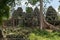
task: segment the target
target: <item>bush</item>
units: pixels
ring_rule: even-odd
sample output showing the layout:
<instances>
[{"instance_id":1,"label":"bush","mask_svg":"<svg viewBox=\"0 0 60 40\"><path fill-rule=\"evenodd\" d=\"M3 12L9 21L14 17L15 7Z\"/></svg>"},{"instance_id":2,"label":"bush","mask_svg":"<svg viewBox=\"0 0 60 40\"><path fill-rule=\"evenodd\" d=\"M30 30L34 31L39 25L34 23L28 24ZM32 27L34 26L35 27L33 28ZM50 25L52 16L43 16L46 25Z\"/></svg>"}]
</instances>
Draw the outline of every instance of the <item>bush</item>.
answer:
<instances>
[{"instance_id":1,"label":"bush","mask_svg":"<svg viewBox=\"0 0 60 40\"><path fill-rule=\"evenodd\" d=\"M38 35L34 33L31 33L28 38L30 40L60 40L60 37L56 35L51 35L51 33L48 37L48 35L44 36ZM52 38L52 36L53 36L53 37Z\"/></svg>"},{"instance_id":2,"label":"bush","mask_svg":"<svg viewBox=\"0 0 60 40\"><path fill-rule=\"evenodd\" d=\"M60 33L56 32L48 32L44 30L43 30L36 29L32 31L32 34L31 32L28 38L30 40L60 40L60 35L59 37Z\"/></svg>"},{"instance_id":3,"label":"bush","mask_svg":"<svg viewBox=\"0 0 60 40\"><path fill-rule=\"evenodd\" d=\"M50 35L50 33L48 31L37 29L33 30L32 32L38 35L44 36L45 35Z\"/></svg>"}]
</instances>

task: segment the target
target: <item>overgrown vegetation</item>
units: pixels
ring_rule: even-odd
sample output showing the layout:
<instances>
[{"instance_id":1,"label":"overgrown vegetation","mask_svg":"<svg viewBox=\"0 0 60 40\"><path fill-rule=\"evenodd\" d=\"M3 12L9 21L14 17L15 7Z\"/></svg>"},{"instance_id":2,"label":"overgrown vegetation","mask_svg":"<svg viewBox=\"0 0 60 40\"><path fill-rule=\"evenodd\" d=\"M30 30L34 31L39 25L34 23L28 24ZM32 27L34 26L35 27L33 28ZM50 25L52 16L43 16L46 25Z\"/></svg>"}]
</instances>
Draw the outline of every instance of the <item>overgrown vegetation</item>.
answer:
<instances>
[{"instance_id":1,"label":"overgrown vegetation","mask_svg":"<svg viewBox=\"0 0 60 40\"><path fill-rule=\"evenodd\" d=\"M29 39L32 40L60 40L60 33L58 32L50 32L43 30L42 30L36 29L38 30L34 30L31 34L30 32Z\"/></svg>"},{"instance_id":2,"label":"overgrown vegetation","mask_svg":"<svg viewBox=\"0 0 60 40\"><path fill-rule=\"evenodd\" d=\"M7 32L9 32L7 33L7 36L6 36L7 38L11 38L11 39L16 38L16 39L21 38L26 40L60 40L60 32L56 32L56 31L55 32L50 30L50 31L47 31L47 30L41 30L36 28L33 29L28 27L21 27L13 30L13 28L12 29L9 29L10 30L6 29ZM24 30L23 29L24 29ZM8 31L7 30L8 30ZM50 32L51 31L51 32Z\"/></svg>"}]
</instances>

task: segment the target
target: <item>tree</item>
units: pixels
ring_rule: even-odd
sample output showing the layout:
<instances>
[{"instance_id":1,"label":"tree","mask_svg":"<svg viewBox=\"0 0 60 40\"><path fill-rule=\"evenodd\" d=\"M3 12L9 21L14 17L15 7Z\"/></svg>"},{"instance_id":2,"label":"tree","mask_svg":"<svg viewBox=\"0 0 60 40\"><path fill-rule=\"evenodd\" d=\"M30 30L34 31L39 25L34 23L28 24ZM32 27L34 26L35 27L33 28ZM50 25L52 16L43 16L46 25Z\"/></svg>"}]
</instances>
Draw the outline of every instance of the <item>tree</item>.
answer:
<instances>
[{"instance_id":1,"label":"tree","mask_svg":"<svg viewBox=\"0 0 60 40\"><path fill-rule=\"evenodd\" d=\"M9 6L13 7L11 6L14 4L14 0L1 0L0 3L0 24L2 24L3 17L9 18L7 17L9 17L9 13L10 7Z\"/></svg>"},{"instance_id":2,"label":"tree","mask_svg":"<svg viewBox=\"0 0 60 40\"><path fill-rule=\"evenodd\" d=\"M40 29L43 29L44 24L43 23L43 0L40 0L40 20L39 18L40 22Z\"/></svg>"},{"instance_id":3,"label":"tree","mask_svg":"<svg viewBox=\"0 0 60 40\"><path fill-rule=\"evenodd\" d=\"M9 16L9 12L10 8L9 6L13 7L11 6L14 4L14 0L0 0L0 26L4 27L5 30L5 28L3 23L3 19L5 16L8 20ZM1 34L2 36L2 32L0 30L0 36ZM3 36L0 37L1 38Z\"/></svg>"}]
</instances>

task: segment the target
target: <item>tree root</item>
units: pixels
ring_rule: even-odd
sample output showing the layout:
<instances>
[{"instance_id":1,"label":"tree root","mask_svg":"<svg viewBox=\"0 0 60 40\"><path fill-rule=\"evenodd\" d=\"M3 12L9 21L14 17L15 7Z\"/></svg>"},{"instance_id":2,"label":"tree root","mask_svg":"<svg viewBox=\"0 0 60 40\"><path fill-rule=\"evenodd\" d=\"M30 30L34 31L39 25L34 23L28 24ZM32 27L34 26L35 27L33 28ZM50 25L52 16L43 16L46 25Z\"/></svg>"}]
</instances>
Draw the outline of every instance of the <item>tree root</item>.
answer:
<instances>
[{"instance_id":1,"label":"tree root","mask_svg":"<svg viewBox=\"0 0 60 40\"><path fill-rule=\"evenodd\" d=\"M44 27L42 28L54 30L56 31L59 31L60 33L60 28L53 25L49 23L45 20L43 21L44 23Z\"/></svg>"}]
</instances>

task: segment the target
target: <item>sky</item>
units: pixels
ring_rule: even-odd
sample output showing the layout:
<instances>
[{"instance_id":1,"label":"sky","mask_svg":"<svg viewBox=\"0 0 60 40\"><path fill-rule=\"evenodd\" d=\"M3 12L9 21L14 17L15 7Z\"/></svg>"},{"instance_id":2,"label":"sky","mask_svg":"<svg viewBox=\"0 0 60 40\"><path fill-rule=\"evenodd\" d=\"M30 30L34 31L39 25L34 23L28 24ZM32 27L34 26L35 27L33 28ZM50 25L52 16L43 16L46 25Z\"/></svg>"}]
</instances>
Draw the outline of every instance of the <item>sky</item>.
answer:
<instances>
[{"instance_id":1,"label":"sky","mask_svg":"<svg viewBox=\"0 0 60 40\"><path fill-rule=\"evenodd\" d=\"M58 8L60 4L58 1L60 0L53 0L53 2L52 0L50 4L48 3L46 7L48 8L49 6L53 6L53 7L58 13ZM25 11L26 7L25 2L29 2L26 0L22 0L21 3L23 5L18 6L17 4L15 7L16 10L18 7L22 7L23 11ZM39 3L38 3L34 6L33 6L29 4L28 5L29 7L33 7L33 9L37 6L38 6Z\"/></svg>"},{"instance_id":2,"label":"sky","mask_svg":"<svg viewBox=\"0 0 60 40\"><path fill-rule=\"evenodd\" d=\"M51 3L51 4L47 4L48 8L50 5L54 6L52 7L55 8L56 11L58 11L59 4L60 6L59 0L53 0Z\"/></svg>"}]
</instances>

